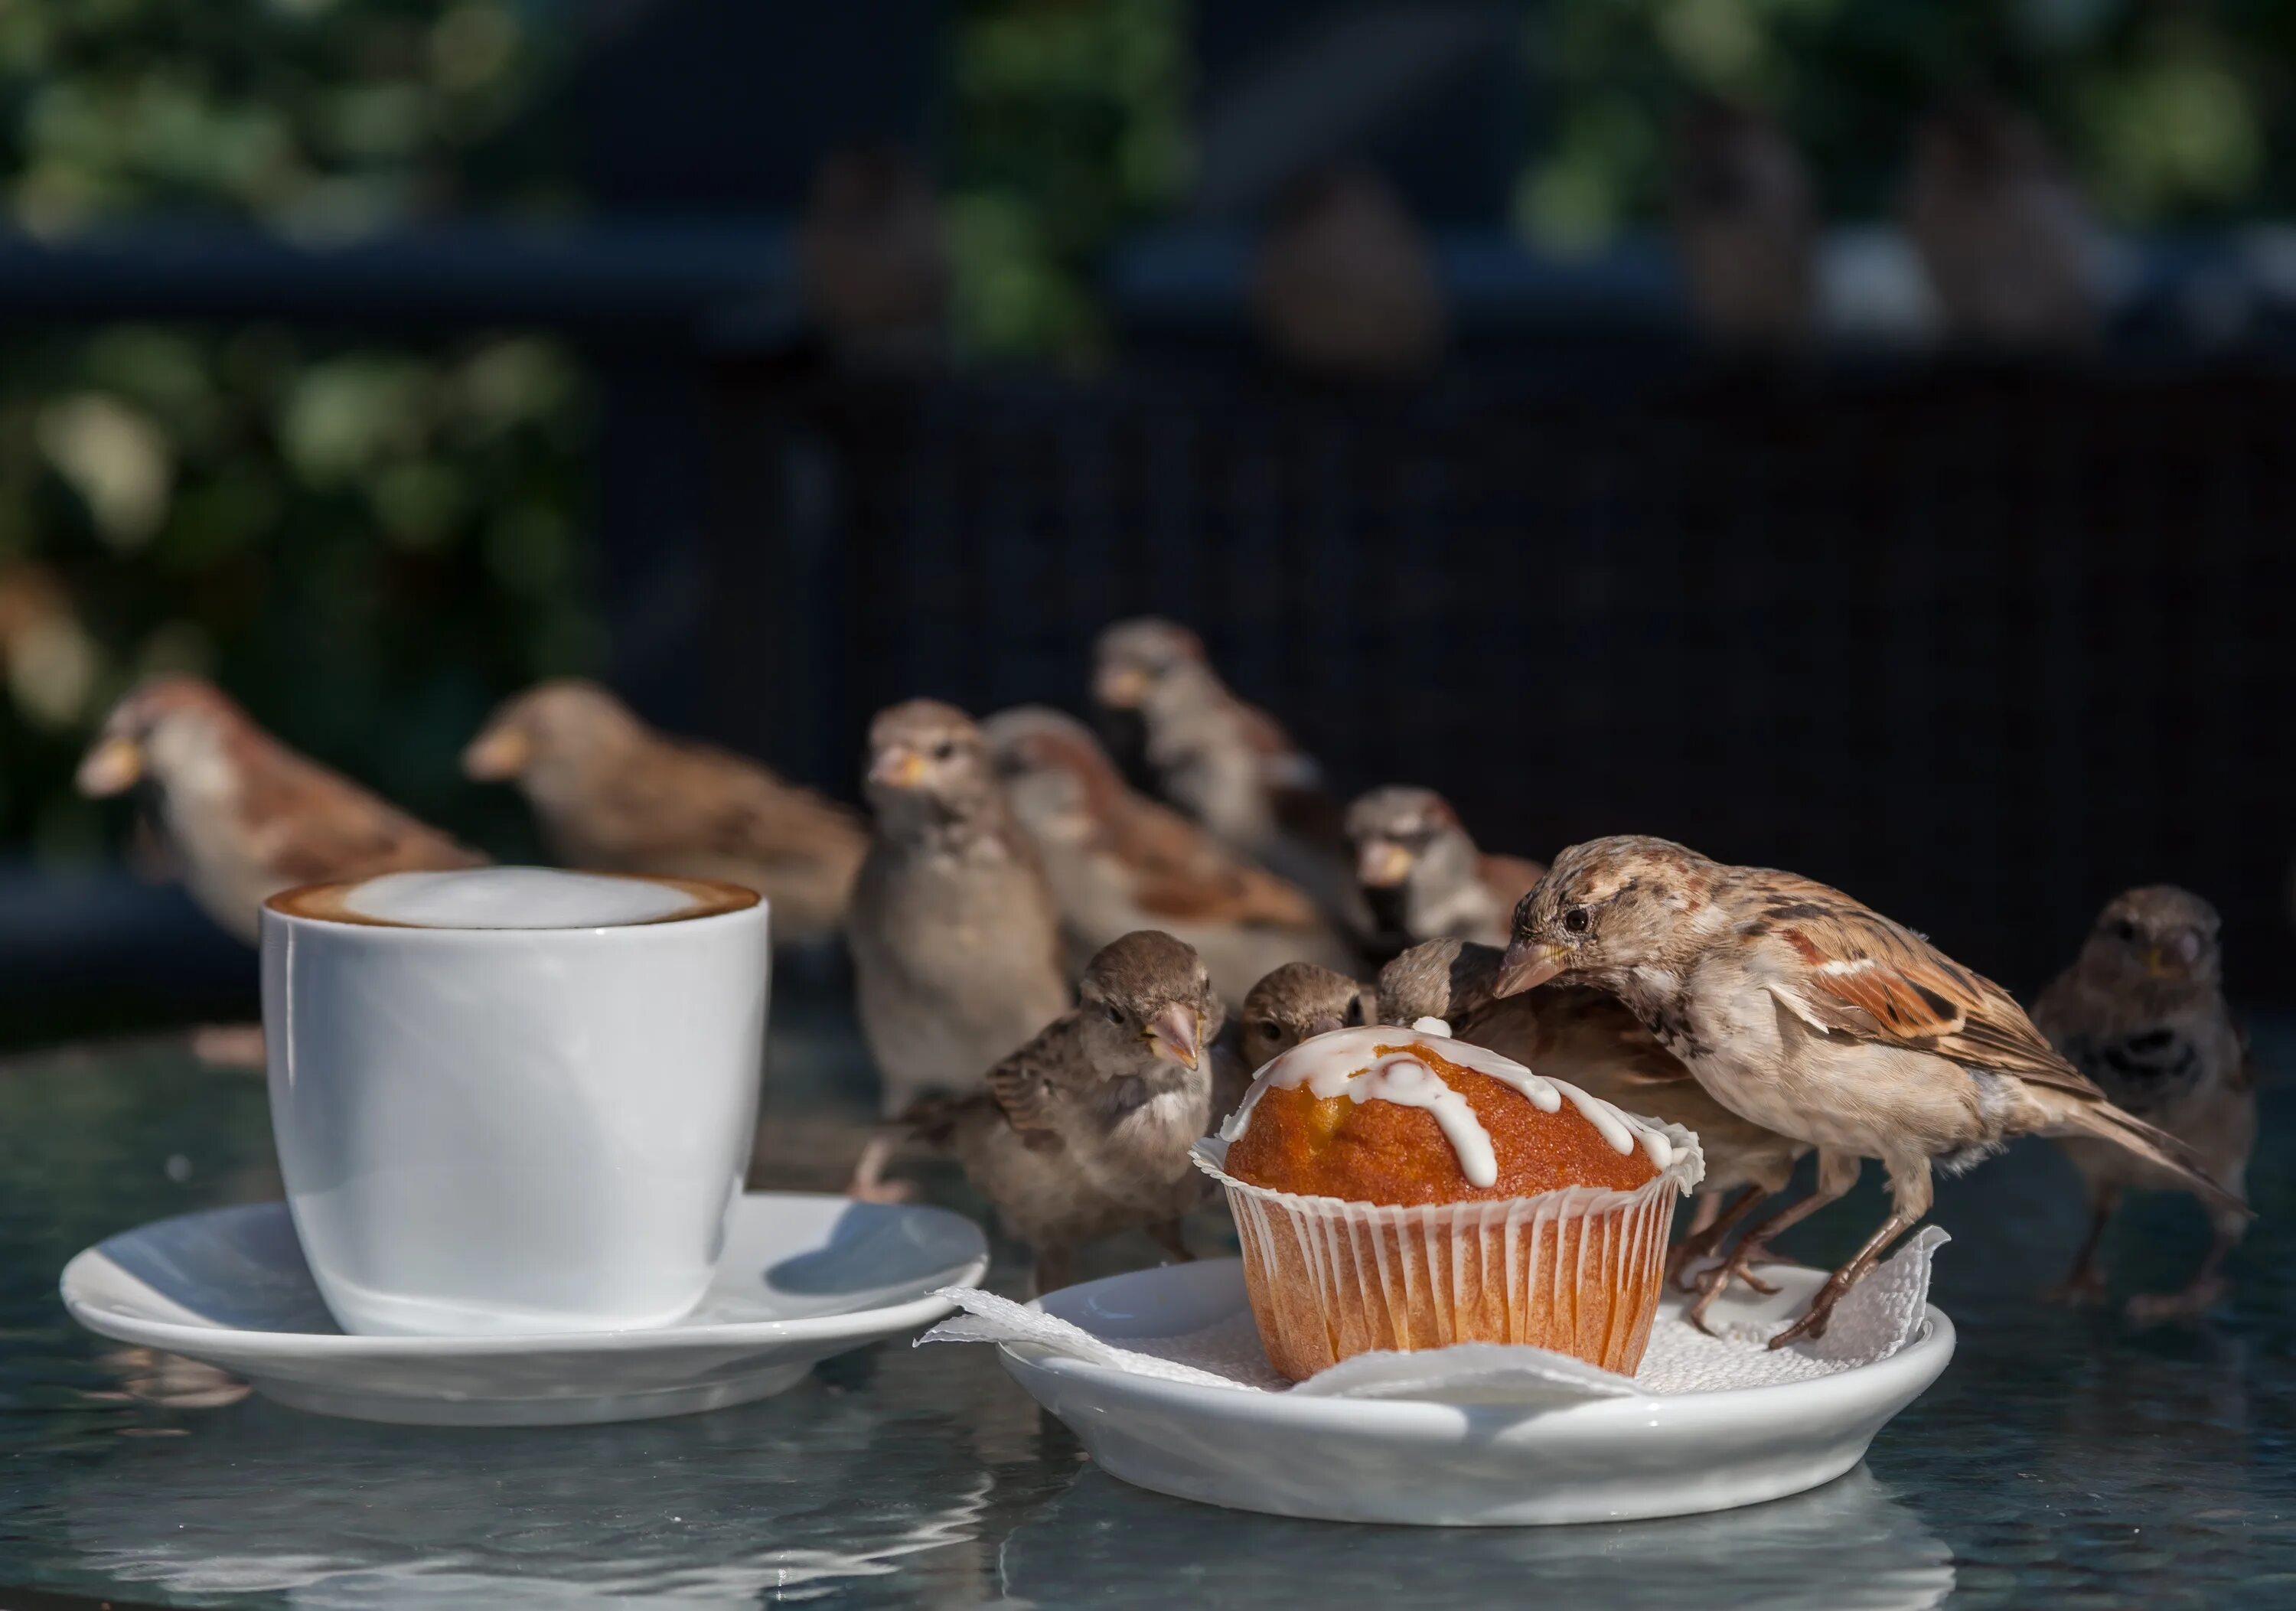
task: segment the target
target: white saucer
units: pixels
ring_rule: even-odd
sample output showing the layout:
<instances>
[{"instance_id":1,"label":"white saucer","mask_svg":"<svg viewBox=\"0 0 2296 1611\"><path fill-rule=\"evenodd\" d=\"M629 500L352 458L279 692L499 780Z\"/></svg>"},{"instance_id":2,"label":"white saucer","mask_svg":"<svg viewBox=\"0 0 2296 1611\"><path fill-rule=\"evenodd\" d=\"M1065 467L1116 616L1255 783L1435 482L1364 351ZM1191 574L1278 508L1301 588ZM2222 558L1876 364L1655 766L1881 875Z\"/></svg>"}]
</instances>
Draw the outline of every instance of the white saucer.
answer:
<instances>
[{"instance_id":1,"label":"white saucer","mask_svg":"<svg viewBox=\"0 0 2296 1611\"><path fill-rule=\"evenodd\" d=\"M632 1419L704 1410L765 1397L795 1385L816 1361L882 1338L907 1335L952 1311L934 1289L978 1280L988 1264L984 1237L970 1220L934 1208L865 1204L830 1195L753 1193L735 1204L717 1278L697 1310L670 1327L528 1337L352 1336L340 1332L315 1288L283 1204L267 1203L171 1218L111 1238L77 1255L62 1274L62 1295L76 1320L100 1335L203 1360L246 1377L259 1393L299 1409L372 1420L463 1426L554 1425Z\"/></svg>"},{"instance_id":2,"label":"white saucer","mask_svg":"<svg viewBox=\"0 0 2296 1611\"><path fill-rule=\"evenodd\" d=\"M1952 1322L1931 1304L1917 1338L1889 1359L1805 1382L1668 1396L1599 1399L1546 1408L1310 1396L1175 1383L1056 1354L1033 1344L1001 1344L1006 1368L1024 1389L1077 1433L1097 1464L1111 1475L1151 1490L1228 1508L1316 1519L1446 1525L1529 1525L1635 1519L1708 1512L1767 1500L1825 1484L1857 1466L1877 1431L1935 1381L1954 1352ZM1241 1262L1231 1259L1144 1270L1065 1288L1039 1302L1042 1308L1112 1344L1198 1332L1232 1320L1247 1308ZM1734 1295L1715 1308L1717 1322L1784 1321L1813 1294L1824 1272L1784 1267L1763 1271L1781 1287L1774 1297Z\"/></svg>"}]
</instances>

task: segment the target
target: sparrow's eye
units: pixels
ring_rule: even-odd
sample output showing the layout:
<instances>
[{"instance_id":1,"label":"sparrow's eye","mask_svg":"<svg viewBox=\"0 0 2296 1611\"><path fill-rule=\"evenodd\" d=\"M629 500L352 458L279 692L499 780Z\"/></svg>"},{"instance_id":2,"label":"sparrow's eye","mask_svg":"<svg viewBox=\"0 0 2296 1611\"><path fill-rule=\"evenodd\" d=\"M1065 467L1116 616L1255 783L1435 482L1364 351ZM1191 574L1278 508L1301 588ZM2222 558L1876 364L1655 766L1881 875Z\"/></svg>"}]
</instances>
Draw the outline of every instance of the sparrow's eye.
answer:
<instances>
[{"instance_id":1,"label":"sparrow's eye","mask_svg":"<svg viewBox=\"0 0 2296 1611\"><path fill-rule=\"evenodd\" d=\"M1110 1023L1120 1024L1124 1022L1124 1014L1121 1008L1111 1004L1103 1009Z\"/></svg>"},{"instance_id":2,"label":"sparrow's eye","mask_svg":"<svg viewBox=\"0 0 2296 1611\"><path fill-rule=\"evenodd\" d=\"M2114 922L2111 926L2111 932L2114 937L2125 942L2133 941L2137 938L2138 932L2136 925L2131 921L2124 918Z\"/></svg>"},{"instance_id":3,"label":"sparrow's eye","mask_svg":"<svg viewBox=\"0 0 2296 1611\"><path fill-rule=\"evenodd\" d=\"M1262 1019L1258 1025L1259 1031L1263 1037L1271 1039L1278 1037L1281 1033L1281 1027L1275 1021L1269 1019Z\"/></svg>"},{"instance_id":4,"label":"sparrow's eye","mask_svg":"<svg viewBox=\"0 0 2296 1611\"><path fill-rule=\"evenodd\" d=\"M955 746L953 739L944 738L935 744L931 752L932 759L942 761L951 759L955 753Z\"/></svg>"},{"instance_id":5,"label":"sparrow's eye","mask_svg":"<svg viewBox=\"0 0 2296 1611\"><path fill-rule=\"evenodd\" d=\"M1585 933L1590 926L1590 918L1586 908L1571 908L1565 912L1562 918L1563 928L1573 933Z\"/></svg>"}]
</instances>

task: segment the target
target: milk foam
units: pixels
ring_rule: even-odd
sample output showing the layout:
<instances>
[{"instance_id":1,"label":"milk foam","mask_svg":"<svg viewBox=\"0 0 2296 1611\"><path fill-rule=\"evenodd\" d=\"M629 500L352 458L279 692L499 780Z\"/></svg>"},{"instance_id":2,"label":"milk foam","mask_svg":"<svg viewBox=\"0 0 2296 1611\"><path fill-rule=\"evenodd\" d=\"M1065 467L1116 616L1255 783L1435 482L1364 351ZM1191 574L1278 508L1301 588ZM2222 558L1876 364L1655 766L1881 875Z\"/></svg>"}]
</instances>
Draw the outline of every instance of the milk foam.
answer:
<instances>
[{"instance_id":1,"label":"milk foam","mask_svg":"<svg viewBox=\"0 0 2296 1611\"><path fill-rule=\"evenodd\" d=\"M498 867L450 871L396 873L373 877L344 892L340 902L349 912L378 922L446 929L538 930L627 925L658 921L701 906L698 896L668 884L531 867Z\"/></svg>"}]
</instances>

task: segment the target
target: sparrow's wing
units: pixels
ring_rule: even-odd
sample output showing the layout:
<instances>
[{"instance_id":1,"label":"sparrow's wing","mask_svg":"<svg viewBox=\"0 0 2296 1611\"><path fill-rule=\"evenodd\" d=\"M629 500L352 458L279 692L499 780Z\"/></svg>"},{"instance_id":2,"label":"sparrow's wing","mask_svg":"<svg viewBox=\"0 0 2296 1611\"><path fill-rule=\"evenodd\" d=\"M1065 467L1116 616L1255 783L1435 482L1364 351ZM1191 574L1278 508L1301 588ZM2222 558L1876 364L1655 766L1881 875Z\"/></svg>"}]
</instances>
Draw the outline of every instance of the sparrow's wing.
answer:
<instances>
[{"instance_id":1,"label":"sparrow's wing","mask_svg":"<svg viewBox=\"0 0 2296 1611\"><path fill-rule=\"evenodd\" d=\"M1933 1053L1969 1067L1997 1072L2090 1100L2103 1100L2103 1092L2055 1052L2015 1001L1999 986L1946 958L1919 936L1827 887L1774 874L1774 892L1764 918L1792 955L1792 965L1774 971L1767 982L1774 995L1795 1015L1820 1031Z\"/></svg>"},{"instance_id":2,"label":"sparrow's wing","mask_svg":"<svg viewBox=\"0 0 2296 1611\"><path fill-rule=\"evenodd\" d=\"M1313 902L1294 885L1229 854L1194 823L1154 801L1129 801L1107 822L1110 850L1133 870L1135 900L1149 915L1171 920L1299 927L1316 925L1321 916Z\"/></svg>"},{"instance_id":3,"label":"sparrow's wing","mask_svg":"<svg viewBox=\"0 0 2296 1611\"><path fill-rule=\"evenodd\" d=\"M810 863L840 852L857 860L865 836L855 815L808 790L785 783L759 764L727 752L696 744L664 742L652 745L638 762L622 769L611 791L593 806L608 818L611 838L619 855L654 859L701 853L768 865L783 862Z\"/></svg>"},{"instance_id":4,"label":"sparrow's wing","mask_svg":"<svg viewBox=\"0 0 2296 1611\"><path fill-rule=\"evenodd\" d=\"M486 859L338 774L282 748L265 753L249 752L241 758L239 810L258 863L291 883L312 883L401 870L444 869L481 865Z\"/></svg>"},{"instance_id":5,"label":"sparrow's wing","mask_svg":"<svg viewBox=\"0 0 2296 1611\"><path fill-rule=\"evenodd\" d=\"M1011 1127L1028 1135L1056 1136L1059 1110L1067 1086L1084 1068L1085 1052L1077 1032L1081 1021L1073 1009L988 1070L985 1083L989 1094Z\"/></svg>"}]
</instances>

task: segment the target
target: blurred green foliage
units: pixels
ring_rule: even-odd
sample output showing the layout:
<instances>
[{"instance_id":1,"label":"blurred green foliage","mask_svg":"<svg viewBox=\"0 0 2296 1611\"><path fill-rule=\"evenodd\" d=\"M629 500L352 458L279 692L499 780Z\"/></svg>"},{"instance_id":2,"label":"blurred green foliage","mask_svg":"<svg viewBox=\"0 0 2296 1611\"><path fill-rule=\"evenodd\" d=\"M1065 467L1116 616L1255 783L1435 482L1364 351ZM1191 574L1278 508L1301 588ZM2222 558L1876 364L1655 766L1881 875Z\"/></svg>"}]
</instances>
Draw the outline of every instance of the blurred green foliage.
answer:
<instances>
[{"instance_id":1,"label":"blurred green foliage","mask_svg":"<svg viewBox=\"0 0 2296 1611\"><path fill-rule=\"evenodd\" d=\"M532 677L594 666L602 651L586 581L585 456L594 415L586 376L557 342L514 332L421 346L273 329L124 326L10 333L0 343L0 838L52 860L87 858L126 827L125 813L77 800L70 767L111 700L147 673L184 669L215 677L281 733L425 814L480 833L510 806L459 784L454 755L495 697ZM555 210L568 193L543 98L559 69L565 16L490 0L7 0L0 5L0 193L16 226L53 237L136 215L182 213L249 219L298 238L341 238L481 201L496 210Z\"/></svg>"},{"instance_id":2,"label":"blurred green foliage","mask_svg":"<svg viewBox=\"0 0 2296 1611\"><path fill-rule=\"evenodd\" d=\"M1913 123L1946 96L1976 87L2002 92L2033 111L2110 220L2132 226L2174 226L2288 208L2296 197L2296 7L2251 0L2207 6L2144 0L1927 0L1918 4L1858 4L1849 0L1554 0L1526 11L1531 77L1548 108L1546 136L1518 193L1518 222L1537 241L1562 249L1596 245L1622 227L1655 219L1662 204L1668 126L1692 97L1706 93L1744 102L1775 114L1809 158L1829 216L1867 218L1893 211Z\"/></svg>"},{"instance_id":3,"label":"blurred green foliage","mask_svg":"<svg viewBox=\"0 0 2296 1611\"><path fill-rule=\"evenodd\" d=\"M1160 212L1183 193L1190 176L1186 0L969 0L958 11L949 69L954 179L947 216L955 275L956 333L965 351L992 357L1028 354L1087 362L1106 353L1108 333L1094 295L1099 257L1121 234Z\"/></svg>"}]
</instances>

